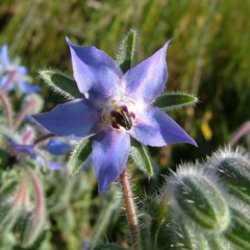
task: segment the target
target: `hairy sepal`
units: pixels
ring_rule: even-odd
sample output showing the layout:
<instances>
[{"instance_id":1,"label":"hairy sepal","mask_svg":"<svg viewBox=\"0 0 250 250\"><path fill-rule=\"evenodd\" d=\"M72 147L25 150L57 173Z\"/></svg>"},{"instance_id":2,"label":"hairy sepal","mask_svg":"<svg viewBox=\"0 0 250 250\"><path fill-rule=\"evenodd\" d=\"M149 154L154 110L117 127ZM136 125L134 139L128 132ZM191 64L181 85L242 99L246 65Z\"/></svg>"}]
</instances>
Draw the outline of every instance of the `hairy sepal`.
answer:
<instances>
[{"instance_id":1,"label":"hairy sepal","mask_svg":"<svg viewBox=\"0 0 250 250\"><path fill-rule=\"evenodd\" d=\"M132 143L130 153L132 159L135 165L150 177L154 175L153 167L151 162L149 154L147 148L140 143L135 140L133 140Z\"/></svg>"},{"instance_id":2,"label":"hairy sepal","mask_svg":"<svg viewBox=\"0 0 250 250\"><path fill-rule=\"evenodd\" d=\"M120 45L116 58L117 58L116 61L117 63L124 73L128 70L133 66L133 60L135 52L136 39L137 33L135 30L131 29L127 34L123 40L121 41Z\"/></svg>"},{"instance_id":3,"label":"hairy sepal","mask_svg":"<svg viewBox=\"0 0 250 250\"><path fill-rule=\"evenodd\" d=\"M188 94L180 92L171 92L169 93L165 93L158 97L154 103L154 106L156 106L162 110L167 111L183 108L183 107L195 105L198 101L198 98L190 94Z\"/></svg>"},{"instance_id":4,"label":"hairy sepal","mask_svg":"<svg viewBox=\"0 0 250 250\"><path fill-rule=\"evenodd\" d=\"M51 87L53 91L69 99L72 99L83 98L83 96L79 91L76 82L69 76L57 70L48 69L46 70L40 70L39 72L39 76Z\"/></svg>"},{"instance_id":5,"label":"hairy sepal","mask_svg":"<svg viewBox=\"0 0 250 250\"><path fill-rule=\"evenodd\" d=\"M68 169L68 172L70 176L73 176L80 170L84 163L86 161L92 150L92 140L88 139L82 141L74 148L73 152L72 152L67 165Z\"/></svg>"}]
</instances>

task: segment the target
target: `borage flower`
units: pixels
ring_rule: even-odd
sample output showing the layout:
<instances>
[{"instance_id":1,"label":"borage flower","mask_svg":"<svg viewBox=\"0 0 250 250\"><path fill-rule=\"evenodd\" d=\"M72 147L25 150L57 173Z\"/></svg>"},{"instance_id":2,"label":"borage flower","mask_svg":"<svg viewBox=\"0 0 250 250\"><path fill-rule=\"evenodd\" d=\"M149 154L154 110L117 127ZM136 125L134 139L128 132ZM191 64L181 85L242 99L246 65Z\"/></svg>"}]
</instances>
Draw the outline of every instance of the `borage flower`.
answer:
<instances>
[{"instance_id":1,"label":"borage flower","mask_svg":"<svg viewBox=\"0 0 250 250\"><path fill-rule=\"evenodd\" d=\"M26 67L19 65L18 61L11 61L8 54L8 47L5 43L0 49L0 91L6 85L8 85L6 91L10 91L14 89L14 87L15 83L22 93L26 94L40 91L40 87L35 85L32 85L26 82L27 77L28 79L27 71Z\"/></svg>"},{"instance_id":2,"label":"borage flower","mask_svg":"<svg viewBox=\"0 0 250 250\"><path fill-rule=\"evenodd\" d=\"M24 143L23 138L21 139L21 143L18 142L6 135L4 135L4 137L8 145L9 153L9 157L8 161L7 166L11 168L13 165L21 163L27 159L32 159L37 162L40 166L44 168L48 167L49 170L56 170L65 168L65 164L59 162L51 161L52 160L46 161L45 159L45 155L43 155L44 151L43 153L39 153L35 146L36 145L28 144ZM59 142L55 145L51 146L51 150L54 151L58 151L57 149L58 145L60 148L60 142Z\"/></svg>"},{"instance_id":3,"label":"borage flower","mask_svg":"<svg viewBox=\"0 0 250 250\"><path fill-rule=\"evenodd\" d=\"M79 90L85 98L75 100L56 106L52 111L34 116L36 120L50 131L55 134L75 139L86 139L93 136L91 159L93 163L98 181L99 192L105 191L109 184L113 181L117 179L125 167L129 155L130 145L130 136L145 145L160 147L172 143L182 142L196 145L195 141L173 120L168 115L151 105L154 101L161 93L164 89L167 78L166 52L169 42L147 59L128 71L124 75L113 59L104 52L92 46L79 46L74 44L67 39L71 54L73 69L73 74Z\"/></svg>"}]
</instances>

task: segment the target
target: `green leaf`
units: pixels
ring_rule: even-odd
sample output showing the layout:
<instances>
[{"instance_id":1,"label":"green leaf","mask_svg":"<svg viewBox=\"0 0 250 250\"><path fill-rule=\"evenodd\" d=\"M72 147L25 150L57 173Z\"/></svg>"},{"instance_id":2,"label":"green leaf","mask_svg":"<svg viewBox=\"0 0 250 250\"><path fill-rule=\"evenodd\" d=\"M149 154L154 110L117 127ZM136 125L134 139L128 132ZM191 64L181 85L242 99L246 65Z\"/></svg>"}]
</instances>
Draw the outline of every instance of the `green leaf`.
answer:
<instances>
[{"instance_id":1,"label":"green leaf","mask_svg":"<svg viewBox=\"0 0 250 250\"><path fill-rule=\"evenodd\" d=\"M0 169L6 168L8 163L9 156L8 152L0 148Z\"/></svg>"},{"instance_id":2,"label":"green leaf","mask_svg":"<svg viewBox=\"0 0 250 250\"><path fill-rule=\"evenodd\" d=\"M90 154L92 150L92 140L88 139L90 140L84 140L79 143L75 148L72 153L68 162L68 171L70 176L72 176L76 174L80 169L83 165L83 164L86 160Z\"/></svg>"},{"instance_id":3,"label":"green leaf","mask_svg":"<svg viewBox=\"0 0 250 250\"><path fill-rule=\"evenodd\" d=\"M39 73L40 77L57 93L58 93L66 97L71 99L76 98L83 98L83 96L79 91L76 82L69 76L57 70L41 70Z\"/></svg>"},{"instance_id":4,"label":"green leaf","mask_svg":"<svg viewBox=\"0 0 250 250\"><path fill-rule=\"evenodd\" d=\"M131 149L130 153L133 160L136 166L138 167L148 175L151 176L153 176L154 172L153 171L153 167L151 163L147 148L138 142L134 140L132 142Z\"/></svg>"},{"instance_id":5,"label":"green leaf","mask_svg":"<svg viewBox=\"0 0 250 250\"><path fill-rule=\"evenodd\" d=\"M165 111L173 110L174 109L178 109L187 106L193 105L197 103L198 102L198 98L189 94L182 93L178 92L173 92L171 93L167 93L162 95L158 97L154 103L154 106L156 106Z\"/></svg>"},{"instance_id":6,"label":"green leaf","mask_svg":"<svg viewBox=\"0 0 250 250\"><path fill-rule=\"evenodd\" d=\"M16 222L21 211L19 207L18 208L9 202L4 202L1 199L0 214L0 234L1 236L8 231L11 230Z\"/></svg>"},{"instance_id":7,"label":"green leaf","mask_svg":"<svg viewBox=\"0 0 250 250\"><path fill-rule=\"evenodd\" d=\"M127 34L123 40L121 42L119 50L117 56L117 63L120 67L124 73L132 67L134 55L135 53L135 48L137 32L135 30L131 29Z\"/></svg>"}]
</instances>

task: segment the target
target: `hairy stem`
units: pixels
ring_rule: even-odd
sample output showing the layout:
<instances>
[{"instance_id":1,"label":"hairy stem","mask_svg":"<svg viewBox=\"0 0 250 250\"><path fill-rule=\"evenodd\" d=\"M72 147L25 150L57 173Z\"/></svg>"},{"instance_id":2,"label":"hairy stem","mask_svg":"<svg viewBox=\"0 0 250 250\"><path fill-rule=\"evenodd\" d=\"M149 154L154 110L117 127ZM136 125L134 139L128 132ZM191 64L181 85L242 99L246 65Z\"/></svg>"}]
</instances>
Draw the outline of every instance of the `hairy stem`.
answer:
<instances>
[{"instance_id":1,"label":"hairy stem","mask_svg":"<svg viewBox=\"0 0 250 250\"><path fill-rule=\"evenodd\" d=\"M44 198L42 186L40 181L36 174L32 169L33 168L27 167L25 170L25 171L30 179L36 195L36 202L34 212L39 218L44 218L45 209L44 206Z\"/></svg>"},{"instance_id":2,"label":"hairy stem","mask_svg":"<svg viewBox=\"0 0 250 250\"><path fill-rule=\"evenodd\" d=\"M8 126L11 130L13 126L13 111L11 103L8 98L4 92L0 91L0 100L2 103L4 107L7 118L7 119Z\"/></svg>"},{"instance_id":3,"label":"hairy stem","mask_svg":"<svg viewBox=\"0 0 250 250\"><path fill-rule=\"evenodd\" d=\"M247 122L243 124L236 132L231 139L230 138L229 144L234 145L245 135L248 133L250 133L250 122Z\"/></svg>"},{"instance_id":4,"label":"hairy stem","mask_svg":"<svg viewBox=\"0 0 250 250\"><path fill-rule=\"evenodd\" d=\"M15 130L17 130L20 126L24 120L30 109L35 105L35 101L34 100L30 100L22 110L17 117L15 124L13 128Z\"/></svg>"},{"instance_id":5,"label":"hairy stem","mask_svg":"<svg viewBox=\"0 0 250 250\"><path fill-rule=\"evenodd\" d=\"M121 173L120 178L125 206L126 213L132 241L132 249L136 250L140 250L141 248L141 243L139 230L137 214L136 213L136 208L135 203L133 197L133 195L128 173L127 168L125 168L125 170Z\"/></svg>"},{"instance_id":6,"label":"hairy stem","mask_svg":"<svg viewBox=\"0 0 250 250\"><path fill-rule=\"evenodd\" d=\"M20 208L23 203L24 205L25 198L26 200L27 192L27 188L24 178L22 178L21 183L18 190L15 198L14 203L17 208Z\"/></svg>"},{"instance_id":7,"label":"hairy stem","mask_svg":"<svg viewBox=\"0 0 250 250\"><path fill-rule=\"evenodd\" d=\"M16 70L13 70L8 72L8 77L6 81L1 90L2 93L5 94L6 94L6 91L7 93L9 87L11 83L14 79L16 75Z\"/></svg>"}]
</instances>

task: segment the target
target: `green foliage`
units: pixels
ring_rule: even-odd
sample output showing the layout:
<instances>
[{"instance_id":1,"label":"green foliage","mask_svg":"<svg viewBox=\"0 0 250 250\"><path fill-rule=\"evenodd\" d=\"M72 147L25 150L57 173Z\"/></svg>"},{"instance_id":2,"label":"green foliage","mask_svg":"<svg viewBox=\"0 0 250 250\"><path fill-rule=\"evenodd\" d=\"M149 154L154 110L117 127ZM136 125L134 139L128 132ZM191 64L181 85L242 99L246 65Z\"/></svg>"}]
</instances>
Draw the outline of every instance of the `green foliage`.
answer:
<instances>
[{"instance_id":1,"label":"green foliage","mask_svg":"<svg viewBox=\"0 0 250 250\"><path fill-rule=\"evenodd\" d=\"M93 249L96 250L126 250L126 249L114 244L101 244L97 246Z\"/></svg>"},{"instance_id":2,"label":"green foliage","mask_svg":"<svg viewBox=\"0 0 250 250\"><path fill-rule=\"evenodd\" d=\"M6 167L6 165L8 161L8 156L7 151L6 151L2 149L0 149L0 168L3 168L5 165Z\"/></svg>"}]
</instances>

